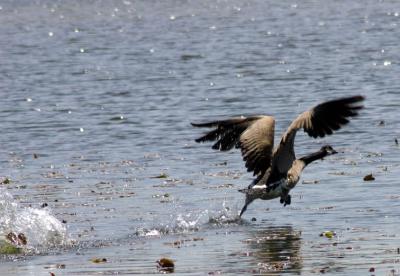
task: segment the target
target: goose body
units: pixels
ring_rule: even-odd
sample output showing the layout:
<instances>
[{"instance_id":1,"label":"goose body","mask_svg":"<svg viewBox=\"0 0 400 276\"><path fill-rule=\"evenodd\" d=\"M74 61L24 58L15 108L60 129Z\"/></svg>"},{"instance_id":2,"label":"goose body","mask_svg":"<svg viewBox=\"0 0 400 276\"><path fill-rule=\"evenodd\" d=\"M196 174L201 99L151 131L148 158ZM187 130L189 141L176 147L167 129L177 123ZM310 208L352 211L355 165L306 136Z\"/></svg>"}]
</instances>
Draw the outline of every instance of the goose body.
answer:
<instances>
[{"instance_id":1,"label":"goose body","mask_svg":"<svg viewBox=\"0 0 400 276\"><path fill-rule=\"evenodd\" d=\"M238 190L241 192L245 193L248 199L249 203L254 200L257 199L268 200L276 198L281 197L288 186L288 180L287 178L283 178L275 182L269 184L269 186L265 183L258 183L249 187L249 188ZM267 190L268 186L269 187L273 187L271 188Z\"/></svg>"},{"instance_id":2,"label":"goose body","mask_svg":"<svg viewBox=\"0 0 400 276\"><path fill-rule=\"evenodd\" d=\"M272 182L268 179L261 179L252 184L246 189L238 190L246 194L245 204L241 210L239 217L247 210L247 206L253 201L258 198L263 200L267 200L275 198L280 197L280 202L285 205L290 205L291 201L291 197L289 194L290 190L294 188L300 179L301 174L305 167L312 162L316 160L321 159L326 156L338 153L330 146L326 145L316 152L299 159L295 160L286 175L282 175L281 178L274 182Z\"/></svg>"},{"instance_id":3,"label":"goose body","mask_svg":"<svg viewBox=\"0 0 400 276\"><path fill-rule=\"evenodd\" d=\"M315 160L321 159L329 155L337 153L332 147L328 145L315 152L297 159L294 150L294 142L297 130L302 129L310 136L316 138L331 134L349 122L348 118L355 116L362 107L359 103L365 99L361 96L351 96L353 97L342 98L322 103L300 114L290 125L282 137L279 144L274 148L274 135L275 119L271 116L260 115L247 117L237 117L226 120L214 121L206 123L191 123L196 127L202 127L215 128L198 139L195 142L217 141L212 148L226 152L234 147L240 148L248 171L253 171L255 179L246 189L238 190L246 194L245 204L240 213L242 215L250 203L256 199L270 200L279 197L281 203L285 206L291 203L290 191L298 182L305 167Z\"/></svg>"}]
</instances>

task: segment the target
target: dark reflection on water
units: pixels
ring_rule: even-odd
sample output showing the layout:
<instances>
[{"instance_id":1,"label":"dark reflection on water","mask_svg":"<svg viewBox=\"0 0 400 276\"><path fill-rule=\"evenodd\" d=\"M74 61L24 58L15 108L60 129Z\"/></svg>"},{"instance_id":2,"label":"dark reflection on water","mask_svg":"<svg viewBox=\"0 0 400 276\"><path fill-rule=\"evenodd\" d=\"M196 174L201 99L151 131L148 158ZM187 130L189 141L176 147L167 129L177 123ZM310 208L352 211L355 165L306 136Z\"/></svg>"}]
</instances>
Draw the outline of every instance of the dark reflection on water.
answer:
<instances>
[{"instance_id":1,"label":"dark reflection on water","mask_svg":"<svg viewBox=\"0 0 400 276\"><path fill-rule=\"evenodd\" d=\"M302 261L301 250L302 240L300 231L294 229L290 226L284 226L280 227L271 227L256 231L252 233L250 238L246 240L249 248L253 253L252 256L258 267L260 273L274 272L279 273L293 273L300 274L303 266Z\"/></svg>"}]
</instances>

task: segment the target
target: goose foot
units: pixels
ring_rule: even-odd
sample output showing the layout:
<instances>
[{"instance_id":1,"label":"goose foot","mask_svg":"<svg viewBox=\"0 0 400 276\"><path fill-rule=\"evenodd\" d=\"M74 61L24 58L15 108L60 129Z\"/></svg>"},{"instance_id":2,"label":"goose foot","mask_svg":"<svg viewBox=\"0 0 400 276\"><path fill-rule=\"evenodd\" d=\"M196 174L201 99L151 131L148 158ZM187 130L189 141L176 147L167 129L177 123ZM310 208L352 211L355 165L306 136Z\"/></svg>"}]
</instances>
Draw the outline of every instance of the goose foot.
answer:
<instances>
[{"instance_id":1,"label":"goose foot","mask_svg":"<svg viewBox=\"0 0 400 276\"><path fill-rule=\"evenodd\" d=\"M290 205L291 203L291 195L288 194L286 197L285 201L284 202L284 208L286 205Z\"/></svg>"},{"instance_id":2,"label":"goose foot","mask_svg":"<svg viewBox=\"0 0 400 276\"><path fill-rule=\"evenodd\" d=\"M286 205L290 205L291 203L291 195L287 194L284 198L283 195L280 199L280 203L285 205L283 206L285 207Z\"/></svg>"}]
</instances>

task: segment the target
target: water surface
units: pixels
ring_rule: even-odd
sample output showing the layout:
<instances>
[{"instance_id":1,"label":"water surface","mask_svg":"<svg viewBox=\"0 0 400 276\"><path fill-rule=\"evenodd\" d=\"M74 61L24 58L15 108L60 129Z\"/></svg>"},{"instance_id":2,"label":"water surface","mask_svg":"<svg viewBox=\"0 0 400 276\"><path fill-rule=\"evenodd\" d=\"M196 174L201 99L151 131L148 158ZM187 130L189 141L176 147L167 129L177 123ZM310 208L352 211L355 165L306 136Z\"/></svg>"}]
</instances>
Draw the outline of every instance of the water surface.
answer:
<instances>
[{"instance_id":1,"label":"water surface","mask_svg":"<svg viewBox=\"0 0 400 276\"><path fill-rule=\"evenodd\" d=\"M278 274L299 275L318 274L367 275L372 267L378 275L398 274L400 257L398 250L400 147L394 143L400 136L399 108L400 104L399 62L400 10L397 1L231 1L40 1L3 1L0 5L0 119L2 130L0 137L0 177L11 179L10 184L1 184L0 213L3 219L0 234L10 231L24 231L28 237L27 255L15 258L2 258L0 266L1 275L45 275L52 272L58 275L158 274L155 261L165 256L176 261L175 274L188 275L220 274ZM194 144L202 130L191 128L190 123L235 115L264 114L277 116L276 140L297 114L324 100L355 94L366 95L365 109L348 127L325 139L314 140L301 133L296 140L298 155L311 152L328 143L341 153L308 167L292 195L292 205L283 208L278 200L252 203L242 221L236 217L243 203L243 195L236 191L251 183L252 175L246 173L238 151L223 153L212 151L209 145ZM331 239L319 235L328 229L337 235ZM363 176L372 172L376 181L364 182ZM107 258L106 263L92 263L92 258Z\"/></svg>"}]
</instances>

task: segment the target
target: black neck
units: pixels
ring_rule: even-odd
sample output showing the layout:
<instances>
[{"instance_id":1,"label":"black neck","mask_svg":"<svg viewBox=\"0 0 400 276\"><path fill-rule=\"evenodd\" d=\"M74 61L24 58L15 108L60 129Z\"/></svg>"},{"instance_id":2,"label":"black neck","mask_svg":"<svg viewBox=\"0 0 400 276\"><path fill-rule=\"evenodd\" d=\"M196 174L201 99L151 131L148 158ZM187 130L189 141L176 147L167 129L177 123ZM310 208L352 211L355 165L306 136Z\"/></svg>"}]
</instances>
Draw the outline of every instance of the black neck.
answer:
<instances>
[{"instance_id":1,"label":"black neck","mask_svg":"<svg viewBox=\"0 0 400 276\"><path fill-rule=\"evenodd\" d=\"M327 155L327 152L325 151L321 151L320 149L320 151L310 154L299 159L301 160L307 165L316 160L321 159Z\"/></svg>"}]
</instances>

